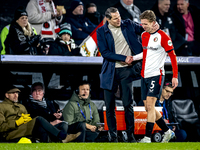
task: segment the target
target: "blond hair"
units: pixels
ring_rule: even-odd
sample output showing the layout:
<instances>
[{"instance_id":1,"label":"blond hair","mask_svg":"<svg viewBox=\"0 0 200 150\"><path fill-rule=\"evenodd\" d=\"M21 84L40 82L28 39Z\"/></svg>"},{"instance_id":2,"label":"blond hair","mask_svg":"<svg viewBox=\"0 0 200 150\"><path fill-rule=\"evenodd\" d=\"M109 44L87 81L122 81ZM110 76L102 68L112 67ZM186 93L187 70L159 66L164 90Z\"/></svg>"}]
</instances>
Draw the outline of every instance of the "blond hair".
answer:
<instances>
[{"instance_id":1,"label":"blond hair","mask_svg":"<svg viewBox=\"0 0 200 150\"><path fill-rule=\"evenodd\" d=\"M29 22L28 23L26 27L22 27L23 31L24 31L24 35L31 37L32 35L32 31L33 33L32 28Z\"/></svg>"}]
</instances>

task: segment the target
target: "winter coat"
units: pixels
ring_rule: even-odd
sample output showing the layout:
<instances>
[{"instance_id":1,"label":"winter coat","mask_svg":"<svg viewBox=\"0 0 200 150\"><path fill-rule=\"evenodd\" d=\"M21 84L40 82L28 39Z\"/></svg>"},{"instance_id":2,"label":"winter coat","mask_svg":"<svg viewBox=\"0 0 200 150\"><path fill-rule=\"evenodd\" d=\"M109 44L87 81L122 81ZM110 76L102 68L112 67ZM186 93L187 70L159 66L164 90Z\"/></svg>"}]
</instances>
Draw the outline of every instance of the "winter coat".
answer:
<instances>
[{"instance_id":1,"label":"winter coat","mask_svg":"<svg viewBox=\"0 0 200 150\"><path fill-rule=\"evenodd\" d=\"M32 102L29 98L27 105L27 107L26 107L29 114L30 112L31 117L33 118L38 116L42 116L44 118L48 121L51 122L55 120L57 120L57 118L53 115L55 112L56 114L59 108L58 104L51 100L45 100L47 105L47 107L46 108L41 106L37 103ZM63 120L63 117L61 117L60 120Z\"/></svg>"},{"instance_id":2,"label":"winter coat","mask_svg":"<svg viewBox=\"0 0 200 150\"><path fill-rule=\"evenodd\" d=\"M32 135L32 131L34 127L35 123L35 118L33 118L30 122L17 126L15 121L19 119L20 118L22 113L27 114L27 110L26 109L22 104L13 102L6 98L5 98L3 102L1 103L0 104L0 131L4 138L6 138L6 140L12 140L10 139L20 138L26 136L30 136Z\"/></svg>"},{"instance_id":3,"label":"winter coat","mask_svg":"<svg viewBox=\"0 0 200 150\"><path fill-rule=\"evenodd\" d=\"M108 22L106 22L103 26L97 29L97 41L99 49L100 52L104 59L103 62L100 77L100 86L101 88L110 90L112 89L115 71L115 62L117 61L121 61L125 62L126 56L124 55L116 54L115 52L115 48L114 39L110 30L108 27ZM123 35L127 42L131 50L133 56L134 55L138 54L143 51L141 43L138 38L138 34L139 35L144 31L142 27L138 24L132 22L131 20L127 19L128 20L123 20L121 23L121 28ZM136 71L135 74L139 74L140 75L141 68L139 69L138 70L136 66L141 67L141 64L136 63L135 66L133 63L133 67L136 67Z\"/></svg>"},{"instance_id":4,"label":"winter coat","mask_svg":"<svg viewBox=\"0 0 200 150\"><path fill-rule=\"evenodd\" d=\"M27 5L26 10L28 14L28 17L29 21L31 24L36 30L38 34L41 34L42 27L43 23L47 22L47 21L51 20L51 31L53 31L53 34L51 35L42 35L43 38L54 38L54 40L57 36L57 35L54 30L55 23L51 17L51 12L52 14L53 10L50 5L49 2L45 2L45 4L47 12L43 13L40 12L40 9L38 5L37 0L30 0L28 4ZM58 23L61 23L63 17L61 17L59 21L58 19Z\"/></svg>"},{"instance_id":5,"label":"winter coat","mask_svg":"<svg viewBox=\"0 0 200 150\"><path fill-rule=\"evenodd\" d=\"M189 9L188 7L190 13L191 13L194 24L194 37L195 41L196 41L200 42L200 35L199 37L200 31L200 27L199 29L200 25L199 19L200 17L200 9L198 7L191 5L189 5ZM174 24L177 29L178 33L180 33L183 38L185 39L186 32L185 27L185 23L183 18L179 11L178 12L176 5L174 8L173 18L174 16Z\"/></svg>"},{"instance_id":6,"label":"winter coat","mask_svg":"<svg viewBox=\"0 0 200 150\"><path fill-rule=\"evenodd\" d=\"M153 7L152 9L154 12L156 16L156 20L160 26L160 29L164 30L166 33L166 30L168 30L167 32L170 32L166 34L169 34L172 40L173 44L175 50L179 49L183 44L184 46L185 40L177 31L177 30L174 25L174 20L172 14L173 13L172 10L169 9L169 12L164 14L164 16L161 15L158 8L158 2L156 2L156 3Z\"/></svg>"},{"instance_id":7,"label":"winter coat","mask_svg":"<svg viewBox=\"0 0 200 150\"><path fill-rule=\"evenodd\" d=\"M24 32L21 26L19 26L19 24L14 21L13 21L10 26L9 32L6 39L4 43L5 44L6 54L25 54L30 55L37 54L37 45L30 45L29 41L35 36L38 36L33 32L32 31L32 36L30 37L26 35L24 35Z\"/></svg>"},{"instance_id":8,"label":"winter coat","mask_svg":"<svg viewBox=\"0 0 200 150\"><path fill-rule=\"evenodd\" d=\"M71 56L83 56L80 53L80 48L79 48L76 46L73 39L71 39L69 46L71 49L71 53L69 50L67 45L63 43L65 42L59 39L61 38L57 38L54 42L48 43L50 44L49 51L48 55L56 55ZM74 46L71 45L73 45L74 43Z\"/></svg>"},{"instance_id":9,"label":"winter coat","mask_svg":"<svg viewBox=\"0 0 200 150\"><path fill-rule=\"evenodd\" d=\"M96 105L89 99L91 98L85 99L80 99L76 93L74 92L68 103L66 105L63 111L63 116L65 121L67 121L69 125L73 124L77 122L84 122L88 124L98 126L97 123L101 122L100 121L99 114ZM92 119L90 117L90 112L89 103L91 107L91 111ZM81 111L82 110L86 118L86 120L83 116L80 110L81 107ZM78 101L80 108L79 107L77 103Z\"/></svg>"},{"instance_id":10,"label":"winter coat","mask_svg":"<svg viewBox=\"0 0 200 150\"><path fill-rule=\"evenodd\" d=\"M95 25L87 18L82 15L73 15L73 14L69 12L69 13L66 17L64 21L65 22L70 23L72 28L72 37L75 41L75 43L79 46L83 41L86 37L88 37L97 26L98 25ZM80 27L82 30L81 32L79 29Z\"/></svg>"},{"instance_id":11,"label":"winter coat","mask_svg":"<svg viewBox=\"0 0 200 150\"><path fill-rule=\"evenodd\" d=\"M103 15L98 12L92 13L87 13L86 11L85 16L85 17L89 19L93 24L98 25L103 21L104 17L104 15Z\"/></svg>"}]
</instances>

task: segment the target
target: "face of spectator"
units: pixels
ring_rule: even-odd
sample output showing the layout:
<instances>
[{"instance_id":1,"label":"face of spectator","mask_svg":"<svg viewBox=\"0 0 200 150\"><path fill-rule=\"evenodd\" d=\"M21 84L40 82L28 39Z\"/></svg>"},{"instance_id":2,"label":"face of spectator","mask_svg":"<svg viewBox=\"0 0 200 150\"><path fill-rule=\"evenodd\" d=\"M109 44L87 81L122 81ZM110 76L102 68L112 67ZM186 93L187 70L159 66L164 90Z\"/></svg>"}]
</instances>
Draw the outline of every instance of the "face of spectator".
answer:
<instances>
[{"instance_id":1,"label":"face of spectator","mask_svg":"<svg viewBox=\"0 0 200 150\"><path fill-rule=\"evenodd\" d=\"M97 8L95 7L88 7L87 10L88 13L95 13L97 10Z\"/></svg>"},{"instance_id":2,"label":"face of spectator","mask_svg":"<svg viewBox=\"0 0 200 150\"><path fill-rule=\"evenodd\" d=\"M15 21L22 27L26 27L28 23L28 17L26 16L22 16L17 20Z\"/></svg>"},{"instance_id":3,"label":"face of spectator","mask_svg":"<svg viewBox=\"0 0 200 150\"><path fill-rule=\"evenodd\" d=\"M154 20L153 22L148 21L150 20L145 19L141 19L141 24L143 28L146 32L152 33L153 31L153 25L155 24Z\"/></svg>"},{"instance_id":4,"label":"face of spectator","mask_svg":"<svg viewBox=\"0 0 200 150\"><path fill-rule=\"evenodd\" d=\"M177 0L177 10L182 14L187 14L188 12L189 3L184 0Z\"/></svg>"},{"instance_id":5,"label":"face of spectator","mask_svg":"<svg viewBox=\"0 0 200 150\"><path fill-rule=\"evenodd\" d=\"M14 102L18 102L19 92L13 92L11 93L7 93L5 94L6 98Z\"/></svg>"},{"instance_id":6,"label":"face of spectator","mask_svg":"<svg viewBox=\"0 0 200 150\"><path fill-rule=\"evenodd\" d=\"M61 39L66 42L70 40L70 35L66 33L64 33L63 35L62 33Z\"/></svg>"},{"instance_id":7,"label":"face of spectator","mask_svg":"<svg viewBox=\"0 0 200 150\"><path fill-rule=\"evenodd\" d=\"M173 92L173 88L166 86L162 91L162 97L166 100L167 100L172 96Z\"/></svg>"},{"instance_id":8,"label":"face of spectator","mask_svg":"<svg viewBox=\"0 0 200 150\"><path fill-rule=\"evenodd\" d=\"M84 11L83 6L84 5L80 5L78 6L74 9L72 13L75 15L83 15L83 9Z\"/></svg>"},{"instance_id":9,"label":"face of spectator","mask_svg":"<svg viewBox=\"0 0 200 150\"><path fill-rule=\"evenodd\" d=\"M118 11L114 13L111 13L112 18L110 19L107 18L107 20L109 23L110 24L115 27L120 27L121 23L121 17Z\"/></svg>"},{"instance_id":10,"label":"face of spectator","mask_svg":"<svg viewBox=\"0 0 200 150\"><path fill-rule=\"evenodd\" d=\"M123 0L123 1L126 5L130 5L134 3L134 0Z\"/></svg>"},{"instance_id":11,"label":"face of spectator","mask_svg":"<svg viewBox=\"0 0 200 150\"><path fill-rule=\"evenodd\" d=\"M86 84L79 86L79 96L83 97L81 98L87 99L89 97L90 91L90 85Z\"/></svg>"},{"instance_id":12,"label":"face of spectator","mask_svg":"<svg viewBox=\"0 0 200 150\"><path fill-rule=\"evenodd\" d=\"M158 6L158 8L161 14L167 13L169 11L170 5L170 0L162 0L164 1L159 1Z\"/></svg>"},{"instance_id":13,"label":"face of spectator","mask_svg":"<svg viewBox=\"0 0 200 150\"><path fill-rule=\"evenodd\" d=\"M35 86L32 93L32 96L34 100L42 101L42 99L44 95L44 89L40 86Z\"/></svg>"}]
</instances>

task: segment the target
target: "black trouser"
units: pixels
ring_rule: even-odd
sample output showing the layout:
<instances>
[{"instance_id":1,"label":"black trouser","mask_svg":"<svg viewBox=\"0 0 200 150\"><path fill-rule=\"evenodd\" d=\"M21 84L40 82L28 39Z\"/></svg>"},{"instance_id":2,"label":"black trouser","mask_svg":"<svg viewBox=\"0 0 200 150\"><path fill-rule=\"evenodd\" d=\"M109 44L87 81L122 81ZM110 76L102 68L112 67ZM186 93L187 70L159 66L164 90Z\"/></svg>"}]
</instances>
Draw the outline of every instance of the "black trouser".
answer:
<instances>
[{"instance_id":1,"label":"black trouser","mask_svg":"<svg viewBox=\"0 0 200 150\"><path fill-rule=\"evenodd\" d=\"M58 135L60 131L59 129L58 129L54 126L50 124L47 120L40 116L36 118L36 120L35 125L33 129L32 134L34 138L39 138L40 140L40 142L49 142L49 136L54 136L56 139L56 136L59 140L63 140L61 139L59 139Z\"/></svg>"},{"instance_id":2,"label":"black trouser","mask_svg":"<svg viewBox=\"0 0 200 150\"><path fill-rule=\"evenodd\" d=\"M133 93L132 81L133 81L134 72L132 69L132 67L122 67L124 68L119 68L115 69L115 74L113 86L112 90L104 90L104 95L106 107L106 112L107 122L109 130L110 135L112 139L117 138L116 122L115 111L115 95L114 95L117 90L118 85L120 84L122 92L122 98L123 104L125 111L125 119L127 132L128 136L131 136L132 133L134 133L134 115L132 103L133 103L132 95Z\"/></svg>"},{"instance_id":3,"label":"black trouser","mask_svg":"<svg viewBox=\"0 0 200 150\"><path fill-rule=\"evenodd\" d=\"M75 139L74 142L94 142L97 137L99 133L97 132L93 132L87 129L86 128L86 123L84 122L79 122L69 125L68 133L72 134L76 134L77 132L81 132L81 133L78 138Z\"/></svg>"}]
</instances>

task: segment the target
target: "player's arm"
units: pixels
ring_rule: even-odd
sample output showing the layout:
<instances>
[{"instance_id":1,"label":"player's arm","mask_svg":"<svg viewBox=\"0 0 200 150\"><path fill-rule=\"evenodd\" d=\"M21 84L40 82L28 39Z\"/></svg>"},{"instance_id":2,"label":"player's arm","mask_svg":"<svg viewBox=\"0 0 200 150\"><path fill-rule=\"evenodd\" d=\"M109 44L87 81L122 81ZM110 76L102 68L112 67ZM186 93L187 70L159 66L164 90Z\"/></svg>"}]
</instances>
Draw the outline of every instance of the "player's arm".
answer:
<instances>
[{"instance_id":1,"label":"player's arm","mask_svg":"<svg viewBox=\"0 0 200 150\"><path fill-rule=\"evenodd\" d=\"M138 54L133 56L133 61L135 61L143 59L143 52L142 52Z\"/></svg>"}]
</instances>

